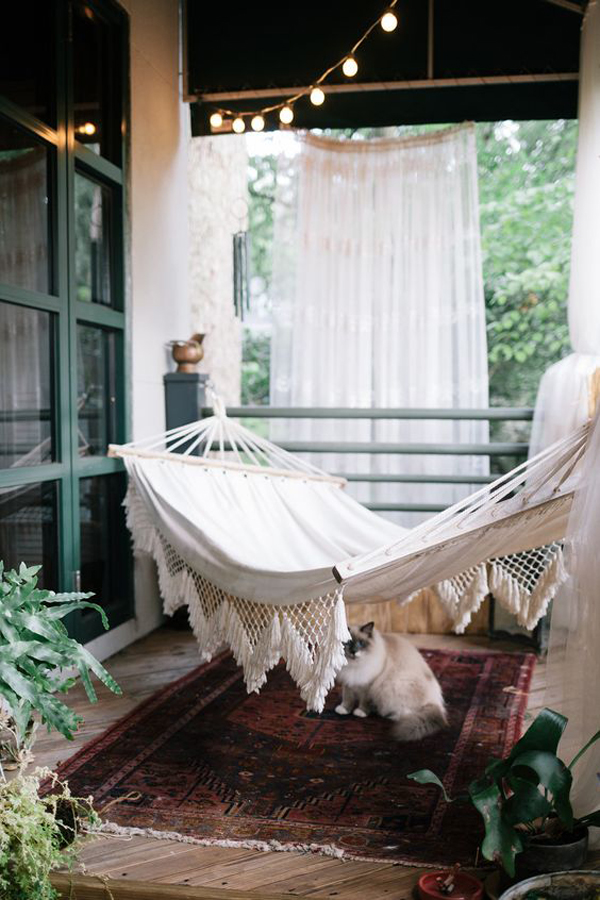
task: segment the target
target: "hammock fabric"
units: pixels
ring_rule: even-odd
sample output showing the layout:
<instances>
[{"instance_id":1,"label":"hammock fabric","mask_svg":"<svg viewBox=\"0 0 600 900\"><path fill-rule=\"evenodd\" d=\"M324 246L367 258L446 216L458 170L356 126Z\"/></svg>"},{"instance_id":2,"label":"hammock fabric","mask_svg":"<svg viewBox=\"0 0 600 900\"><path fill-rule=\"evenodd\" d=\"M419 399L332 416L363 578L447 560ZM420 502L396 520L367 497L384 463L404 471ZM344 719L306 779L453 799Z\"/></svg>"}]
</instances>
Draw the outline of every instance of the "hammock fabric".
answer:
<instances>
[{"instance_id":1,"label":"hammock fabric","mask_svg":"<svg viewBox=\"0 0 600 900\"><path fill-rule=\"evenodd\" d=\"M410 531L399 527L363 507L344 491L344 479L334 478L229 419L217 401L214 416L144 441L109 448L111 455L123 457L130 477L125 506L135 551L151 554L157 564L160 590L167 614L186 604L203 660L208 658L227 643L243 670L249 692L260 690L270 669L283 657L309 708L320 711L344 659L342 644L348 634L344 603L389 600L408 602L424 589L432 587L460 632L490 591L530 629L538 621L565 575L559 541L563 538L574 485L576 464L585 448L587 426L477 493Z\"/></svg>"}]
</instances>

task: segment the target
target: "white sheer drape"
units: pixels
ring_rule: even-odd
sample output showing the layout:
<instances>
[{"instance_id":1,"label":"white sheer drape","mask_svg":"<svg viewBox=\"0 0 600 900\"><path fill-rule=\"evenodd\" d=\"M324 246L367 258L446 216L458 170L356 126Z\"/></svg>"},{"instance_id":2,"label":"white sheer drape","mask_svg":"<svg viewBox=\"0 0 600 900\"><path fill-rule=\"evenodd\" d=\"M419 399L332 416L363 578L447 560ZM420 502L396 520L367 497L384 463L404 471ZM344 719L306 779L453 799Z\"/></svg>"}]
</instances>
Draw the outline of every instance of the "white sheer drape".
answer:
<instances>
[{"instance_id":1,"label":"white sheer drape","mask_svg":"<svg viewBox=\"0 0 600 900\"><path fill-rule=\"evenodd\" d=\"M569 722L561 744L561 756L568 762L583 745L600 727L600 703L597 695L600 682L600 608L599 597L600 575L600 556L598 552L600 526L600 412L598 412L584 460L581 485L574 498L566 539L566 560L569 577L553 604L545 704L569 717ZM574 803L576 815L587 813L600 806L600 787L598 777L600 770L600 745L595 744L577 765L574 771ZM593 830L596 844L600 837L600 832Z\"/></svg>"},{"instance_id":2,"label":"white sheer drape","mask_svg":"<svg viewBox=\"0 0 600 900\"><path fill-rule=\"evenodd\" d=\"M572 345L576 352L549 370L542 381L536 413L541 425L535 441L538 447L589 415L590 374L600 365L600 114L600 6L596 0L591 0L586 13L582 36L579 112L579 133L569 308L569 323ZM600 703L598 697L600 678L600 553L600 410L598 410L584 462L582 486L575 496L567 533L566 558L569 579L560 591L553 604L545 704L568 716L569 722L561 747L563 757L568 761L590 736L600 728ZM576 814L587 813L599 806L600 745L596 744L577 764L574 773L574 803ZM599 844L599 830L593 829L594 844Z\"/></svg>"},{"instance_id":3,"label":"white sheer drape","mask_svg":"<svg viewBox=\"0 0 600 900\"><path fill-rule=\"evenodd\" d=\"M271 379L271 401L274 405L328 407L484 407L488 405L487 358L480 246L475 138L472 126L463 126L415 138L345 142L306 135L297 154L280 172L274 248L274 326ZM488 423L439 421L304 421L291 422L276 438L372 442L486 442ZM331 471L432 475L483 474L489 470L483 457L416 455L375 456L341 454L322 456L317 463ZM388 502L447 504L470 491L470 486L416 484L381 485L353 493L360 499ZM403 517L403 524L415 524L415 518Z\"/></svg>"},{"instance_id":4,"label":"white sheer drape","mask_svg":"<svg viewBox=\"0 0 600 900\"><path fill-rule=\"evenodd\" d=\"M548 369L542 379L537 397L530 453L534 455L584 421L588 414L588 399L590 376L600 365L600 241L598 234L600 223L600 6L597 0L591 0L585 16L582 35L579 93L579 130L575 186L575 197L568 309L570 340L575 352Z\"/></svg>"}]
</instances>

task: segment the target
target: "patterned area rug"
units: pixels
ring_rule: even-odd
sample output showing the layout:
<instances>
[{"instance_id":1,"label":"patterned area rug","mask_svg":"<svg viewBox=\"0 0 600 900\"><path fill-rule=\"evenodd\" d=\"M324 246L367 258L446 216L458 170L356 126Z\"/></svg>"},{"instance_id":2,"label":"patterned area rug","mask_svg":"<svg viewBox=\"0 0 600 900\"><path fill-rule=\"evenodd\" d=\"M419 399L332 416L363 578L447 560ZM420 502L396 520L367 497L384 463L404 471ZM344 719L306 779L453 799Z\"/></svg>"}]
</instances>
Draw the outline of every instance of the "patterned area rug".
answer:
<instances>
[{"instance_id":1,"label":"patterned area rug","mask_svg":"<svg viewBox=\"0 0 600 900\"><path fill-rule=\"evenodd\" d=\"M482 833L478 814L464 804L444 805L437 788L419 785L406 779L406 773L426 766L441 776L450 794L458 792L481 771L489 755L505 754L520 734L534 660L533 654L423 651L444 689L450 717L450 728L421 742L400 745L389 740L389 722L376 718L340 717L333 711L340 694L334 689L323 714L307 713L289 676L281 665L273 671L261 695L247 695L240 671L230 655L223 655L159 692L60 767L76 795L94 795L98 808L114 798L130 797L110 808L109 819L121 826L150 829L205 843L238 844L277 849L309 849L348 857L420 865L473 864Z\"/></svg>"}]
</instances>

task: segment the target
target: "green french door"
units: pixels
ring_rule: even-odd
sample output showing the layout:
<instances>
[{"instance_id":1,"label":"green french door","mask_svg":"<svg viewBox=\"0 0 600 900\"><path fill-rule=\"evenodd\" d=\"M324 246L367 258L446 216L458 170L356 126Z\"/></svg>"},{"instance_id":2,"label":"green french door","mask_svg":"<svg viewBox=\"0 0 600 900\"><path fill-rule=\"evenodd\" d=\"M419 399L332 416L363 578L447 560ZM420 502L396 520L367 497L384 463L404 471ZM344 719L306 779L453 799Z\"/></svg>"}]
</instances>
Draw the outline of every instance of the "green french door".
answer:
<instances>
[{"instance_id":1,"label":"green french door","mask_svg":"<svg viewBox=\"0 0 600 900\"><path fill-rule=\"evenodd\" d=\"M42 563L41 582L51 590L93 590L114 628L132 615L131 558L121 504L126 487L121 462L107 458L108 443L127 440L124 179L127 143L128 17L110 0L35 0L11 5L0 38L0 557L7 567ZM70 624L79 640L88 640L100 633L98 615L90 612Z\"/></svg>"}]
</instances>

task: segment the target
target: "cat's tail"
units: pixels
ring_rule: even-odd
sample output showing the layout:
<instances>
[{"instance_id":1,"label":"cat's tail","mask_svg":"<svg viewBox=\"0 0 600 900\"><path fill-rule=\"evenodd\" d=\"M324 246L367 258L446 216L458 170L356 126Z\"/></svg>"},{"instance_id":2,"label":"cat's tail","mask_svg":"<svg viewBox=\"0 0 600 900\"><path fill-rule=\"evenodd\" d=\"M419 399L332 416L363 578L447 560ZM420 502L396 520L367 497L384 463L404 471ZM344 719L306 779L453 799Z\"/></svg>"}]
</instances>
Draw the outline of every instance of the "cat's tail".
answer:
<instances>
[{"instance_id":1,"label":"cat's tail","mask_svg":"<svg viewBox=\"0 0 600 900\"><path fill-rule=\"evenodd\" d=\"M402 741L413 741L420 740L438 731L446 726L448 722L446 712L443 706L431 703L425 705L417 712L399 717L393 721L392 733L395 740Z\"/></svg>"}]
</instances>

